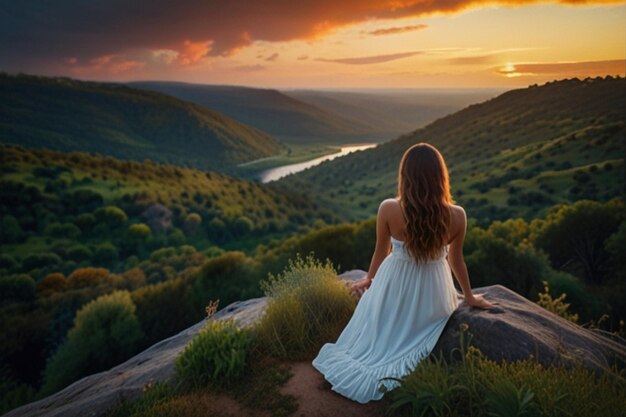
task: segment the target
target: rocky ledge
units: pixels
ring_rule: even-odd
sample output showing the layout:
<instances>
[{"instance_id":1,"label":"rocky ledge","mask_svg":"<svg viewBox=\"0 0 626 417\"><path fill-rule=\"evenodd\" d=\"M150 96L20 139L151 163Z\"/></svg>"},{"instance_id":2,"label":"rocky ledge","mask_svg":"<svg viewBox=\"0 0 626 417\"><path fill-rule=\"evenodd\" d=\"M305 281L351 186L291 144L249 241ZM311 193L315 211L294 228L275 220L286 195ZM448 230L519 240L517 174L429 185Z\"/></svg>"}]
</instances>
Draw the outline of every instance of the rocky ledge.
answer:
<instances>
[{"instance_id":1,"label":"rocky ledge","mask_svg":"<svg viewBox=\"0 0 626 417\"><path fill-rule=\"evenodd\" d=\"M535 356L545 367L551 364L568 366L578 361L594 371L601 371L615 363L626 364L626 346L597 333L570 322L544 309L533 302L502 286L497 285L474 289L474 293L483 294L489 300L498 304L492 310L481 310L462 303L449 320L433 352L448 356L453 349L459 346L461 326L466 324L471 337L471 343L491 359L513 361ZM64 389L46 398L23 406L8 413L6 417L27 416L67 417L78 416L99 416L120 400L138 398L146 384L167 380L173 376L175 359L205 323L206 319L185 330L152 346L123 363L109 370L82 378ZM252 324L261 317L267 301L266 297L262 297L233 303L216 313L212 319L234 318L242 327ZM350 271L339 276L348 282L360 278L364 271Z\"/></svg>"}]
</instances>

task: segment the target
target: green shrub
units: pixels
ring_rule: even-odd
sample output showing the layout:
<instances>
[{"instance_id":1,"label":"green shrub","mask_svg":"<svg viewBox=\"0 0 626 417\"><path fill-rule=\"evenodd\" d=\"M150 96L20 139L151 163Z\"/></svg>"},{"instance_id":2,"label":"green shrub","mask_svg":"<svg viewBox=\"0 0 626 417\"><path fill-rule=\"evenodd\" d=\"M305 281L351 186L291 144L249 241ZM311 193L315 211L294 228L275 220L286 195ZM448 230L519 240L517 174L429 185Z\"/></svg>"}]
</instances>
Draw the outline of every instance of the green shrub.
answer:
<instances>
[{"instance_id":1,"label":"green shrub","mask_svg":"<svg viewBox=\"0 0 626 417\"><path fill-rule=\"evenodd\" d=\"M71 247L67 250L67 257L71 260L78 262L89 260L93 255L92 251L88 247L78 244Z\"/></svg>"},{"instance_id":2,"label":"green shrub","mask_svg":"<svg viewBox=\"0 0 626 417\"><path fill-rule=\"evenodd\" d=\"M117 291L110 294L102 296L84 305L76 314L73 327L68 333L67 340L49 360L44 373L45 381L41 391L45 394L49 394L58 390L81 377L107 369L126 359L135 352L143 335L137 318L135 314L135 307L128 291Z\"/></svg>"},{"instance_id":3,"label":"green shrub","mask_svg":"<svg viewBox=\"0 0 626 417\"><path fill-rule=\"evenodd\" d=\"M214 320L210 319L206 324L185 348L176 361L176 374L184 384L193 387L198 387L206 385L221 386L228 385L244 374L246 367L246 360L253 337L250 329L239 327L234 320Z\"/></svg>"},{"instance_id":4,"label":"green shrub","mask_svg":"<svg viewBox=\"0 0 626 417\"><path fill-rule=\"evenodd\" d=\"M152 233L150 227L143 223L131 224L128 229L130 237L138 241L142 241L146 240L150 237Z\"/></svg>"},{"instance_id":5,"label":"green shrub","mask_svg":"<svg viewBox=\"0 0 626 417\"><path fill-rule=\"evenodd\" d=\"M270 297L264 315L257 325L260 346L274 356L291 359L308 358L316 354L324 343L336 340L352 315L356 306L356 299L349 292L344 283L337 278L337 273L329 260L324 264L310 256L304 260L298 255L295 262L291 260L283 273L276 276L269 274L268 280L261 281L261 286L266 295Z\"/></svg>"},{"instance_id":6,"label":"green shrub","mask_svg":"<svg viewBox=\"0 0 626 417\"><path fill-rule=\"evenodd\" d=\"M92 261L98 265L108 265L118 260L119 256L117 247L110 242L103 242L96 246L95 249Z\"/></svg>"},{"instance_id":7,"label":"green shrub","mask_svg":"<svg viewBox=\"0 0 626 417\"><path fill-rule=\"evenodd\" d=\"M569 311L570 304L565 302L564 301L568 294L562 293L558 298L553 298L550 293L549 285L547 281L543 281L544 288L543 292L538 293L539 298L537 304L549 311L575 323L578 323L578 314Z\"/></svg>"},{"instance_id":8,"label":"green shrub","mask_svg":"<svg viewBox=\"0 0 626 417\"><path fill-rule=\"evenodd\" d=\"M8 300L19 301L29 301L35 298L35 281L30 275L24 274L12 274L14 275L0 276L0 300L4 301Z\"/></svg>"},{"instance_id":9,"label":"green shrub","mask_svg":"<svg viewBox=\"0 0 626 417\"><path fill-rule=\"evenodd\" d=\"M2 230L2 233L0 233L0 243L14 243L19 242L23 239L24 235L23 231L19 224L17 220L14 216L4 216L0 222L0 226Z\"/></svg>"},{"instance_id":10,"label":"green shrub","mask_svg":"<svg viewBox=\"0 0 626 417\"><path fill-rule=\"evenodd\" d=\"M45 235L57 238L75 239L81 235L81 231L78 226L72 223L63 223L55 222L48 225L45 231Z\"/></svg>"},{"instance_id":11,"label":"green shrub","mask_svg":"<svg viewBox=\"0 0 626 417\"><path fill-rule=\"evenodd\" d=\"M190 292L192 304L197 311L202 313L207 299L220 299L223 306L235 301L252 298L261 295L258 285L259 276L257 270L258 265L253 258L247 257L243 252L228 252L222 255L212 258L206 261L199 272Z\"/></svg>"},{"instance_id":12,"label":"green shrub","mask_svg":"<svg viewBox=\"0 0 626 417\"><path fill-rule=\"evenodd\" d=\"M569 368L553 366L544 367L533 358L511 362L496 362L488 359L474 346L460 348L459 360L444 360L442 356L431 356L419 363L413 371L403 378L390 378L400 385L386 393L390 409L397 413L393 415L412 416L437 415L479 417L486 416L538 416L555 417L559 416L606 417L621 416L626 399L623 376L615 371L608 371L598 376L579 363Z\"/></svg>"}]
</instances>

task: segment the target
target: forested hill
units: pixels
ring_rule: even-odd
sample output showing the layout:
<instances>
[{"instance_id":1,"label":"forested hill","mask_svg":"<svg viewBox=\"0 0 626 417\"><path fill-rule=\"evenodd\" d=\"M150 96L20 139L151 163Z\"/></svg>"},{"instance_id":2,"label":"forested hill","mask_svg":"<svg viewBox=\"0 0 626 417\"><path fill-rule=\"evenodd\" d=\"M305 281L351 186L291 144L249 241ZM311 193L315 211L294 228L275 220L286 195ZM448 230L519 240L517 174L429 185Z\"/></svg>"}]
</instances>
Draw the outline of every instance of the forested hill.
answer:
<instances>
[{"instance_id":1,"label":"forested hill","mask_svg":"<svg viewBox=\"0 0 626 417\"><path fill-rule=\"evenodd\" d=\"M286 95L276 90L236 86L204 85L173 82L135 82L128 84L139 88L161 92L217 110L237 120L265 131L284 141L305 143L309 141L334 143L361 141L370 138L382 139L380 129L354 118L344 117Z\"/></svg>"},{"instance_id":2,"label":"forested hill","mask_svg":"<svg viewBox=\"0 0 626 417\"><path fill-rule=\"evenodd\" d=\"M115 157L142 161L146 159L205 169L229 171L236 164L276 154L283 146L268 134L238 122L212 110L159 93L139 90L123 85L78 81L66 78L50 78L37 76L0 74L0 142L24 146L65 151L80 151L95 152Z\"/></svg>"},{"instance_id":3,"label":"forested hill","mask_svg":"<svg viewBox=\"0 0 626 417\"><path fill-rule=\"evenodd\" d=\"M395 195L398 165L403 152L414 143L427 142L437 147L445 157L450 169L453 197L468 209L470 216L485 220L502 219L517 216L531 218L555 203L585 199L606 200L622 194L624 187L624 142L626 106L626 79L608 77L582 80L574 79L551 82L544 85L509 91L497 97L440 119L425 127L369 150L358 152L317 166L279 181L277 185L295 189L308 189L323 204L358 219L374 215L381 200Z\"/></svg>"}]
</instances>

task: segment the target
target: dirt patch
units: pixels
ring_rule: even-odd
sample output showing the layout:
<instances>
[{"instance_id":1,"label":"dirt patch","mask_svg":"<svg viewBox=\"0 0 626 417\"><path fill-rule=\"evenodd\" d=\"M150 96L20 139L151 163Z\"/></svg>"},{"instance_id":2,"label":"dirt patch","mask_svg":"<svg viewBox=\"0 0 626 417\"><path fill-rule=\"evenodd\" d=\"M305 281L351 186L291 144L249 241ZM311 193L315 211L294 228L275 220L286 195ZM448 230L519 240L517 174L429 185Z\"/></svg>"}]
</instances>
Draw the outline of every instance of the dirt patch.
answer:
<instances>
[{"instance_id":1,"label":"dirt patch","mask_svg":"<svg viewBox=\"0 0 626 417\"><path fill-rule=\"evenodd\" d=\"M279 389L282 394L295 396L298 404L298 409L292 416L297 417L333 417L337 416L348 417L377 417L384 416L386 411L386 404L384 399L379 401L372 401L366 404L361 404L351 400L331 390L331 385L320 372L315 369L309 361L289 363L293 376L283 385Z\"/></svg>"}]
</instances>

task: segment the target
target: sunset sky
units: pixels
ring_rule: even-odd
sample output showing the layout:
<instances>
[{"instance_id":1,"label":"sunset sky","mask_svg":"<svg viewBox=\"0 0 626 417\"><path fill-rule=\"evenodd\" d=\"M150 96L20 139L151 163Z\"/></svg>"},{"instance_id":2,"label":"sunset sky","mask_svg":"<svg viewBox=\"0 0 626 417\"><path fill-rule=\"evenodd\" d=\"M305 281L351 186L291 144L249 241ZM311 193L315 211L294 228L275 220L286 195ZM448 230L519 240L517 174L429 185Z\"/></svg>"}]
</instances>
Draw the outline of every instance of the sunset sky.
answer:
<instances>
[{"instance_id":1,"label":"sunset sky","mask_svg":"<svg viewBox=\"0 0 626 417\"><path fill-rule=\"evenodd\" d=\"M100 80L171 80L211 84L231 84L283 88L510 87L541 83L555 79L604 75L626 75L626 3L622 1L560 1L544 2L512 0L490 2L466 0L377 0L305 0L238 1L164 0L22 1L0 0L0 70Z\"/></svg>"}]
</instances>

